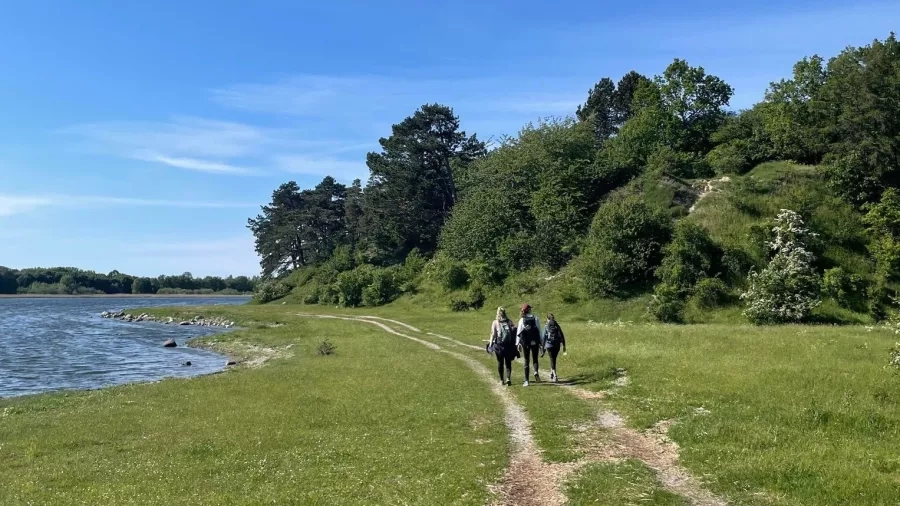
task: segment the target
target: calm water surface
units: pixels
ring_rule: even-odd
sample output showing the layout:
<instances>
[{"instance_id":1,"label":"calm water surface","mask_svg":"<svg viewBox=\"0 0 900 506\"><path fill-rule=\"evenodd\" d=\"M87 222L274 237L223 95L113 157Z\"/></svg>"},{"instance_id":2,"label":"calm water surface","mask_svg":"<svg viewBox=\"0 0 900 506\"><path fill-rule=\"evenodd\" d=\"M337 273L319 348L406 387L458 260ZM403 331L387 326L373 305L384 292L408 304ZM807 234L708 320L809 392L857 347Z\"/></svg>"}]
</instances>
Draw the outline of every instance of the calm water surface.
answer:
<instances>
[{"instance_id":1,"label":"calm water surface","mask_svg":"<svg viewBox=\"0 0 900 506\"><path fill-rule=\"evenodd\" d=\"M0 298L0 398L64 389L90 389L125 383L156 380L167 377L185 377L219 371L225 366L225 357L211 352L183 347L186 339L222 332L220 328L166 325L150 323L128 323L99 318L102 311L157 306L240 304L247 302L248 297L134 298ZM173 337L180 347L163 349L162 342ZM181 365L187 361L193 362L191 366Z\"/></svg>"}]
</instances>

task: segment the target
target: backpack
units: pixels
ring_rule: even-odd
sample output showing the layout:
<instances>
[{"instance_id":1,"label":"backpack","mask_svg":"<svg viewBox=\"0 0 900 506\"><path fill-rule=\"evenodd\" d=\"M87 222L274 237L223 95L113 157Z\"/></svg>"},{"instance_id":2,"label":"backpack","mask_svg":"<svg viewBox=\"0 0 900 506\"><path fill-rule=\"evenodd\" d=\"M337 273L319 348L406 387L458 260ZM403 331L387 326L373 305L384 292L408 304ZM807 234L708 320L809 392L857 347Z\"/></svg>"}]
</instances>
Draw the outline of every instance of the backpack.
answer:
<instances>
[{"instance_id":1,"label":"backpack","mask_svg":"<svg viewBox=\"0 0 900 506\"><path fill-rule=\"evenodd\" d=\"M554 321L550 321L547 325L547 335L545 343L545 348L550 349L559 347L561 342L561 330L558 324Z\"/></svg>"},{"instance_id":2,"label":"backpack","mask_svg":"<svg viewBox=\"0 0 900 506\"><path fill-rule=\"evenodd\" d=\"M515 344L515 336L512 328L511 321L507 320L499 323L498 341L501 347L513 347Z\"/></svg>"},{"instance_id":3,"label":"backpack","mask_svg":"<svg viewBox=\"0 0 900 506\"><path fill-rule=\"evenodd\" d=\"M530 315L522 318L523 331L521 332L523 344L534 345L538 344L540 340L539 330L538 330L536 321L534 316Z\"/></svg>"}]
</instances>

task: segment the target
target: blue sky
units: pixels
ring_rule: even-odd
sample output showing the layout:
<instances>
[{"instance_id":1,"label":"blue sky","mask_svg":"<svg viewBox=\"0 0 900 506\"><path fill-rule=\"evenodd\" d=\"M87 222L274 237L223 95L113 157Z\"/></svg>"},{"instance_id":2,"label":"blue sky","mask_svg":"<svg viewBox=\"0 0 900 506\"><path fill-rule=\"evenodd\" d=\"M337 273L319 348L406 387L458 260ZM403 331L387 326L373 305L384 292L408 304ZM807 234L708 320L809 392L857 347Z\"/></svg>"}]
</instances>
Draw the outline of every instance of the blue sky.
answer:
<instances>
[{"instance_id":1,"label":"blue sky","mask_svg":"<svg viewBox=\"0 0 900 506\"><path fill-rule=\"evenodd\" d=\"M196 275L256 274L259 267L246 221L282 182L292 179L307 187L329 174L349 183L355 177L366 179L365 155L398 122L425 102L442 102L455 108L466 130L486 139L514 133L525 123L544 117L572 114L594 82L607 75L617 79L632 68L647 75L659 74L675 56L727 80L737 90L731 106L744 108L759 100L769 82L789 75L792 64L805 55L833 56L845 46L866 44L900 26L900 2L740 2L740 7L705 0L618 2L611 6L585 1L468 1L191 2L39 1L6 3L0 22L0 263L13 267L69 265L106 272L114 269L141 275L190 271Z\"/></svg>"}]
</instances>

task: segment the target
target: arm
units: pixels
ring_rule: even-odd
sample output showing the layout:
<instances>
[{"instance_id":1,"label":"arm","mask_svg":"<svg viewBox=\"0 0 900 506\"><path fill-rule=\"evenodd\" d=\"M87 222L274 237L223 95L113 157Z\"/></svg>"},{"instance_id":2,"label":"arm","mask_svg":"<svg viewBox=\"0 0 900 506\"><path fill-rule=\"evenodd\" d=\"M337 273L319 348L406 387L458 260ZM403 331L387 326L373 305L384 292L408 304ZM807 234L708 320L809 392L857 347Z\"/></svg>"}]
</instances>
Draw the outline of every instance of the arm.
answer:
<instances>
[{"instance_id":1,"label":"arm","mask_svg":"<svg viewBox=\"0 0 900 506\"><path fill-rule=\"evenodd\" d=\"M498 336L498 323L495 319L491 325L490 335L489 338L491 343L495 343Z\"/></svg>"},{"instance_id":2,"label":"arm","mask_svg":"<svg viewBox=\"0 0 900 506\"><path fill-rule=\"evenodd\" d=\"M561 327L562 326L559 327L561 342L562 348L565 353L566 347L566 343L565 336Z\"/></svg>"},{"instance_id":3,"label":"arm","mask_svg":"<svg viewBox=\"0 0 900 506\"><path fill-rule=\"evenodd\" d=\"M521 336L523 329L523 320L524 319L520 318L517 325L516 338L516 346L519 347L521 346Z\"/></svg>"}]
</instances>

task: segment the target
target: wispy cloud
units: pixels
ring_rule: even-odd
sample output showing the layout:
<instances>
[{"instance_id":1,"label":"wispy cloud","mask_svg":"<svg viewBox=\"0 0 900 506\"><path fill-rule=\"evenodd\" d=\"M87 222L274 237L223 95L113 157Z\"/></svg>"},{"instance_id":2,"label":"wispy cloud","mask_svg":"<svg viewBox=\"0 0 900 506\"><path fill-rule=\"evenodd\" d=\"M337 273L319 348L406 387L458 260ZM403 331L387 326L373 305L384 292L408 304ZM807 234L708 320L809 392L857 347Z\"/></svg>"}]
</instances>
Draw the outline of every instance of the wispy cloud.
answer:
<instances>
[{"instance_id":1,"label":"wispy cloud","mask_svg":"<svg viewBox=\"0 0 900 506\"><path fill-rule=\"evenodd\" d=\"M135 155L135 158L146 161L159 163L173 167L202 172L217 174L249 175L258 173L256 170L224 163L209 161L186 157L174 157L162 155L154 153Z\"/></svg>"},{"instance_id":2,"label":"wispy cloud","mask_svg":"<svg viewBox=\"0 0 900 506\"><path fill-rule=\"evenodd\" d=\"M271 83L245 83L211 90L211 99L225 107L276 115L291 115L309 118L352 118L358 126L382 125L386 121L397 122L423 104L437 102L452 106L463 119L477 119L486 115L505 116L519 123L509 132L488 132L492 135L512 132L536 115L568 115L573 113L590 83L558 78L519 78L441 79L418 79L384 76L346 76L298 75Z\"/></svg>"},{"instance_id":3,"label":"wispy cloud","mask_svg":"<svg viewBox=\"0 0 900 506\"><path fill-rule=\"evenodd\" d=\"M286 172L307 175L318 175L327 174L343 181L351 181L358 178L364 180L369 172L364 157L357 161L349 161L326 157L321 158L304 155L278 155L274 160L277 167Z\"/></svg>"},{"instance_id":4,"label":"wispy cloud","mask_svg":"<svg viewBox=\"0 0 900 506\"><path fill-rule=\"evenodd\" d=\"M236 202L219 201L147 199L100 196L60 195L61 194L28 196L6 195L0 194L0 217L31 213L43 208L88 208L121 206L128 207L153 207L176 208L213 209L235 208L240 209L257 208L256 204Z\"/></svg>"},{"instance_id":5,"label":"wispy cloud","mask_svg":"<svg viewBox=\"0 0 900 506\"><path fill-rule=\"evenodd\" d=\"M47 206L51 203L50 199L43 197L34 197L6 196L0 195L0 217L26 213L33 211L41 207Z\"/></svg>"}]
</instances>

